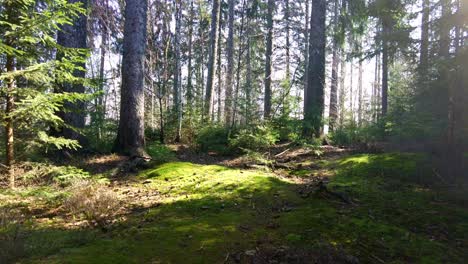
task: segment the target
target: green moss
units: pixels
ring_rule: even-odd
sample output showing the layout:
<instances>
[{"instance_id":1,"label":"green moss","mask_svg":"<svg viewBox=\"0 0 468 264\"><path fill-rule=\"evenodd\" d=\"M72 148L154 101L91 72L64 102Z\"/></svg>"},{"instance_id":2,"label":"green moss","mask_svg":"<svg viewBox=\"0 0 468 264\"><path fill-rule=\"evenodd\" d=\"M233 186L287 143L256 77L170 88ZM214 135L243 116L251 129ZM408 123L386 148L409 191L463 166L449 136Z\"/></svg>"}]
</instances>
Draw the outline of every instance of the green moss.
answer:
<instances>
[{"instance_id":1,"label":"green moss","mask_svg":"<svg viewBox=\"0 0 468 264\"><path fill-rule=\"evenodd\" d=\"M263 171L233 169L215 165L201 165L183 162L171 162L143 172L137 177L152 183L147 184L135 183L135 187L148 188L161 192L161 206L132 215L103 235L83 230L83 239L76 239L71 231L60 231L53 229L43 229L44 240L53 239L66 245L62 247L54 243L52 248L29 252L27 262L60 263L66 262L75 263L218 263L223 262L228 253L254 249L264 243L278 246L287 245L292 247L315 250L320 245L326 244L341 248L365 263L373 263L377 258L386 262L397 263L417 262L422 263L462 263L467 256L459 244L466 245L468 210L454 203L432 203L436 199L446 199L442 192L419 185L416 171L423 158L417 155L386 154L382 155L359 155L321 163L321 169L336 170L336 176L330 179L329 188L349 196L357 205L351 206L342 204L339 200L315 195L303 199L298 192L303 186L279 179ZM31 239L30 245L38 244ZM95 239L89 234L96 234Z\"/></svg>"},{"instance_id":2,"label":"green moss","mask_svg":"<svg viewBox=\"0 0 468 264\"><path fill-rule=\"evenodd\" d=\"M312 171L304 169L299 169L301 170L295 170L290 172L290 174L295 176L302 177L306 177L310 175Z\"/></svg>"}]
</instances>

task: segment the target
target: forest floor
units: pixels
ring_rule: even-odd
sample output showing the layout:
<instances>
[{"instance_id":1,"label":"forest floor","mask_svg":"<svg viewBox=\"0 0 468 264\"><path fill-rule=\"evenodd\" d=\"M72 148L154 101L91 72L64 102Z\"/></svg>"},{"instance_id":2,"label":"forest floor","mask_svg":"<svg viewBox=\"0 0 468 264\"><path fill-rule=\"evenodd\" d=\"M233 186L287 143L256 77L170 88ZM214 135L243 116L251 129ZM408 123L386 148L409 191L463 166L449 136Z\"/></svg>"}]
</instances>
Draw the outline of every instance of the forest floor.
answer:
<instances>
[{"instance_id":1,"label":"forest floor","mask_svg":"<svg viewBox=\"0 0 468 264\"><path fill-rule=\"evenodd\" d=\"M14 190L0 189L0 263L14 262L27 263L464 263L468 257L468 193L465 187L448 187L437 183L437 177L431 174L430 165L422 155L409 153L355 154L347 150L324 146L321 153L285 144L276 147L267 153L269 159L261 161L247 157L223 157L193 152L185 146L153 146L148 150L156 160L141 171L131 172L126 170L127 159L117 155L100 156L76 159L73 164L90 172L91 177L102 183L96 193L109 195L118 204L108 204L116 209L102 222L90 220L83 215L70 213L67 204L74 187L38 184L19 187Z\"/></svg>"}]
</instances>

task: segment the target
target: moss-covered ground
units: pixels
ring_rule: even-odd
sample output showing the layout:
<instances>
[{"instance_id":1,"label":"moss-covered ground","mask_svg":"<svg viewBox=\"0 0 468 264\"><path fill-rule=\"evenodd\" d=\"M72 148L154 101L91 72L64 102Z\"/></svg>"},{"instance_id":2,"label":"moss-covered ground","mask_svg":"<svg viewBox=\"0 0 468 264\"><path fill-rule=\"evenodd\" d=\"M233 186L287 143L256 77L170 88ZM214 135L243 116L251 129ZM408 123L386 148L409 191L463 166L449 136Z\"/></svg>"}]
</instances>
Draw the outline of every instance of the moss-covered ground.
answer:
<instances>
[{"instance_id":1,"label":"moss-covered ground","mask_svg":"<svg viewBox=\"0 0 468 264\"><path fill-rule=\"evenodd\" d=\"M468 196L466 192L430 187L431 177L424 168L425 162L423 157L411 154L362 154L319 161L319 169L329 171L332 176L321 179L331 191L347 196L352 203L346 203L335 197L313 192L304 196L313 185L308 177L319 177L303 168L286 177L277 177L274 172L223 167L218 165L202 165L179 161L168 162L140 172L132 180L124 184L134 190L156 193L157 204L131 212L104 231L94 228L67 228L55 223L57 218L52 216L49 221L34 221L34 209L28 222L21 230L23 252L17 260L22 263L249 263L257 255L262 254L264 262L257 258L258 263L269 263L268 259L276 261L278 253L261 253L269 250L296 252L281 262L307 263L306 257L333 254L340 254L346 256L335 262L362 263L464 263L468 258ZM29 199L30 205L51 203L53 207L58 205L62 194L50 189L35 189L13 193L4 191L0 193L4 207L8 198L20 195ZM317 262L317 258L309 258L310 263Z\"/></svg>"}]
</instances>

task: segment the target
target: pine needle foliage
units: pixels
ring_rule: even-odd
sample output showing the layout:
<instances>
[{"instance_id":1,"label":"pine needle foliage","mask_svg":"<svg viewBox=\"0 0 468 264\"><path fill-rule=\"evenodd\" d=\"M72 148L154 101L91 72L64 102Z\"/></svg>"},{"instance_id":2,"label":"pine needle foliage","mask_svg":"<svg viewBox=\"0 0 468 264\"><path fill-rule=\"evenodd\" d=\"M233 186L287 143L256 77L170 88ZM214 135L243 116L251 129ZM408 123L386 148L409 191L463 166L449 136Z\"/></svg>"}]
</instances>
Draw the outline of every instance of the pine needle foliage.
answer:
<instances>
[{"instance_id":1,"label":"pine needle foliage","mask_svg":"<svg viewBox=\"0 0 468 264\"><path fill-rule=\"evenodd\" d=\"M63 25L70 24L81 14L86 12L79 3L71 3L65 0L0 0L0 28L1 33L0 40L0 61L4 61L7 56L13 59L15 65L14 70L0 70L0 90L2 97L13 96L15 101L14 108L8 112L0 109L0 120L13 120L15 128L23 136L29 137L28 142L34 145L53 146L59 149L66 148L76 149L80 147L77 141L51 136L50 129L66 126L58 113L67 110L63 108L66 102L72 103L77 101L90 99L90 95L59 92L58 86L65 83L87 83L85 79L76 77L73 72L85 70L81 67L89 54L87 49L65 48L56 43L56 34ZM15 84L14 89L8 89L7 84L13 80ZM57 54L63 54L57 58Z\"/></svg>"}]
</instances>

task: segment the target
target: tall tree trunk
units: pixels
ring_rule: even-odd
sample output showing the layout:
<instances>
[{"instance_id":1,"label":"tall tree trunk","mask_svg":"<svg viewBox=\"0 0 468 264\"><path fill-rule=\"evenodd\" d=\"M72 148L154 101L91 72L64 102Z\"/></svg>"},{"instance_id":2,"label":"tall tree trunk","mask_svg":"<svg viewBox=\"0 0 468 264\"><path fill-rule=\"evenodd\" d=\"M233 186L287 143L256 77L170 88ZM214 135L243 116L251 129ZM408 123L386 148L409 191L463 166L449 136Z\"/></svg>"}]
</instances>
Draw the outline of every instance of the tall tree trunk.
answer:
<instances>
[{"instance_id":1,"label":"tall tree trunk","mask_svg":"<svg viewBox=\"0 0 468 264\"><path fill-rule=\"evenodd\" d=\"M222 33L221 12L220 14L220 21L218 24L218 39L217 58L217 122L221 123L221 115L222 99L221 95L222 89L222 46Z\"/></svg>"},{"instance_id":2,"label":"tall tree trunk","mask_svg":"<svg viewBox=\"0 0 468 264\"><path fill-rule=\"evenodd\" d=\"M101 25L103 31L101 36L102 40L100 50L101 48L99 71L99 92L101 93L98 98L97 111L96 110L97 120L97 126L98 130L97 136L98 140L102 140L102 135L103 125L105 117L106 111L106 107L104 101L105 94L104 90L105 84L105 78L104 74L105 66L105 59L107 51L108 39L108 27L106 23L102 17ZM109 5L108 0L106 0L105 4L106 20L108 17L108 11Z\"/></svg>"},{"instance_id":3,"label":"tall tree trunk","mask_svg":"<svg viewBox=\"0 0 468 264\"><path fill-rule=\"evenodd\" d=\"M422 80L425 80L427 75L428 60L429 50L429 21L430 11L429 0L423 0L422 7L421 32L420 60L419 63L420 76Z\"/></svg>"},{"instance_id":4,"label":"tall tree trunk","mask_svg":"<svg viewBox=\"0 0 468 264\"><path fill-rule=\"evenodd\" d=\"M304 32L305 46L304 75L304 104L305 102L305 98L307 98L308 77L309 69L309 56L310 42L309 38L310 14L310 0L306 0L305 13L305 28Z\"/></svg>"},{"instance_id":5,"label":"tall tree trunk","mask_svg":"<svg viewBox=\"0 0 468 264\"><path fill-rule=\"evenodd\" d=\"M14 133L13 120L11 117L7 117L14 111L14 103L15 81L13 77L12 77L7 80L6 99L6 107L5 112L6 118L4 118L5 130L6 138L5 136L6 152L6 164L8 172L10 185L11 188L15 188L15 177L13 165L14 163ZM11 55L7 55L6 66L6 72L14 72L14 57Z\"/></svg>"},{"instance_id":6,"label":"tall tree trunk","mask_svg":"<svg viewBox=\"0 0 468 264\"><path fill-rule=\"evenodd\" d=\"M329 121L330 131L334 131L336 127L336 123L338 116L337 99L338 101L338 69L339 59L338 55L339 49L338 38L337 33L338 35L338 18L339 14L338 12L339 0L334 0L334 6L333 25L334 31L332 53L332 66L331 89L330 94L329 117Z\"/></svg>"},{"instance_id":7,"label":"tall tree trunk","mask_svg":"<svg viewBox=\"0 0 468 264\"><path fill-rule=\"evenodd\" d=\"M187 101L191 103L187 104L188 108L189 107L188 111L190 116L192 113L192 109L191 109L193 97L193 89L192 78L193 68L192 63L193 49L192 44L193 46L193 35L194 13L194 7L193 0L190 0L189 22L188 23L188 37L187 35L188 41L188 62L187 69L188 73L187 80L187 89L186 91Z\"/></svg>"},{"instance_id":8,"label":"tall tree trunk","mask_svg":"<svg viewBox=\"0 0 468 264\"><path fill-rule=\"evenodd\" d=\"M390 26L389 26L387 21L384 20L382 24L383 35L382 42L382 89L381 93L382 97L381 98L382 115L384 118L387 114L388 110L388 76L389 74L388 69L389 57L388 44L388 40L390 32Z\"/></svg>"},{"instance_id":9,"label":"tall tree trunk","mask_svg":"<svg viewBox=\"0 0 468 264\"><path fill-rule=\"evenodd\" d=\"M249 28L247 30L247 40L246 47L247 51L246 58L246 73L245 94L245 100L246 102L244 116L247 125L249 123L251 118L252 104L251 98L252 82L252 58L251 35L251 31L250 26L251 28L250 18L248 18L248 20L247 24Z\"/></svg>"},{"instance_id":10,"label":"tall tree trunk","mask_svg":"<svg viewBox=\"0 0 468 264\"><path fill-rule=\"evenodd\" d=\"M181 128L182 120L181 103L182 105L181 96L181 82L180 77L181 69L180 60L181 62L180 40L181 34L182 12L181 0L175 0L175 9L176 31L174 37L175 62L174 72L173 91L173 111L176 117L176 135L175 142L180 142L181 136Z\"/></svg>"},{"instance_id":11,"label":"tall tree trunk","mask_svg":"<svg viewBox=\"0 0 468 264\"><path fill-rule=\"evenodd\" d=\"M82 146L86 145L86 139L77 130L83 129L85 125L85 103L80 101L73 103L67 102L63 105L66 110L58 114L62 118L66 125L75 128L64 127L58 132L58 136L62 136L68 139L78 140ZM57 35L57 43L63 47L72 48L87 48L87 19L86 15L80 15L78 19L72 24L67 24L63 25ZM59 89L59 92L82 93L86 92L83 84L64 83ZM84 78L86 73L84 70L75 70L73 74L75 77ZM83 8L87 8L87 0L68 0L69 3L81 3ZM58 52L57 56L59 60L64 55ZM79 66L85 69L85 63L81 63Z\"/></svg>"},{"instance_id":12,"label":"tall tree trunk","mask_svg":"<svg viewBox=\"0 0 468 264\"><path fill-rule=\"evenodd\" d=\"M340 62L340 73L339 77L340 81L339 104L339 110L340 108L339 115L340 113L339 122L341 128L344 124L345 112L345 105L346 95L345 82L346 64L345 57L344 53L345 47L342 47L341 51Z\"/></svg>"},{"instance_id":13,"label":"tall tree trunk","mask_svg":"<svg viewBox=\"0 0 468 264\"><path fill-rule=\"evenodd\" d=\"M158 96L159 110L160 128L159 140L161 144L164 144L165 136L165 131L164 116L163 103L162 96Z\"/></svg>"},{"instance_id":14,"label":"tall tree trunk","mask_svg":"<svg viewBox=\"0 0 468 264\"><path fill-rule=\"evenodd\" d=\"M327 7L326 0L313 0L312 9L309 40L310 44L309 51L309 58L308 81L306 89L306 95L304 105L304 136L310 136L314 135L318 137L322 134L322 124L324 105L325 68L325 57L326 29L325 24Z\"/></svg>"},{"instance_id":15,"label":"tall tree trunk","mask_svg":"<svg viewBox=\"0 0 468 264\"><path fill-rule=\"evenodd\" d=\"M457 156L458 152L456 145L455 134L456 123L455 122L455 92L455 82L451 78L450 70L447 62L449 61L450 57L451 33L452 26L450 21L452 17L451 4L452 0L441 0L442 12L440 22L439 56L443 63L440 68L440 82L447 86L447 96L445 100L447 112L446 113L447 117L445 153L443 154L445 159L444 162L445 170L444 174L451 181L455 180L459 165L457 161L458 160Z\"/></svg>"},{"instance_id":16,"label":"tall tree trunk","mask_svg":"<svg viewBox=\"0 0 468 264\"><path fill-rule=\"evenodd\" d=\"M118 132L115 144L114 150L119 152L137 156L145 156L147 155L144 149L145 144L144 125L144 66L146 39L147 9L147 0L126 0L124 32L122 70L122 78L120 116Z\"/></svg>"},{"instance_id":17,"label":"tall tree trunk","mask_svg":"<svg viewBox=\"0 0 468 264\"><path fill-rule=\"evenodd\" d=\"M350 81L349 88L350 96L349 94L350 101L349 112L350 110L351 121L353 124L354 120L354 96L353 98L354 93L353 89L354 81L354 74L353 76L354 66L353 59L351 56L350 61Z\"/></svg>"},{"instance_id":18,"label":"tall tree trunk","mask_svg":"<svg viewBox=\"0 0 468 264\"><path fill-rule=\"evenodd\" d=\"M267 24L266 50L265 57L265 78L264 82L265 84L264 107L264 119L269 119L271 114L271 103L272 91L271 87L272 79L272 62L273 40L273 18L275 6L274 0L268 0Z\"/></svg>"},{"instance_id":19,"label":"tall tree trunk","mask_svg":"<svg viewBox=\"0 0 468 264\"><path fill-rule=\"evenodd\" d=\"M232 95L233 89L233 82L234 60L234 22L235 16L234 12L235 6L235 0L229 0L228 30L227 51L227 68L225 84L225 124L230 125L232 121L233 109Z\"/></svg>"},{"instance_id":20,"label":"tall tree trunk","mask_svg":"<svg viewBox=\"0 0 468 264\"><path fill-rule=\"evenodd\" d=\"M362 124L363 108L363 64L361 56L360 55L358 66L358 124L359 126Z\"/></svg>"},{"instance_id":21,"label":"tall tree trunk","mask_svg":"<svg viewBox=\"0 0 468 264\"><path fill-rule=\"evenodd\" d=\"M378 120L380 116L381 108L381 80L382 64L381 55L382 54L378 53L375 58L376 59L375 72L375 110L374 114L375 116L375 121L379 121Z\"/></svg>"},{"instance_id":22,"label":"tall tree trunk","mask_svg":"<svg viewBox=\"0 0 468 264\"><path fill-rule=\"evenodd\" d=\"M218 40L218 28L220 8L220 0L213 0L211 20L210 42L209 49L208 72L207 80L205 97L204 116L204 122L209 121L210 117L210 113L212 106L213 96L213 92L214 68L217 54Z\"/></svg>"},{"instance_id":23,"label":"tall tree trunk","mask_svg":"<svg viewBox=\"0 0 468 264\"><path fill-rule=\"evenodd\" d=\"M240 85L240 76L241 70L242 56L244 51L243 47L244 39L244 30L245 26L244 24L246 9L246 0L243 0L242 8L241 13L241 17L240 28L238 37L239 41L239 47L237 60L236 79L236 85L233 103L233 114L231 122L231 128L233 128L235 124L236 120L237 108L239 95Z\"/></svg>"},{"instance_id":24,"label":"tall tree trunk","mask_svg":"<svg viewBox=\"0 0 468 264\"><path fill-rule=\"evenodd\" d=\"M290 28L291 30L290 21L290 5L289 0L285 0L284 13L285 28L286 34L285 38L286 43L285 48L286 64L285 69L285 77L286 87L282 87L281 92L281 96L282 100L281 104L282 108L282 115L285 116L289 115L290 109L289 101L287 100L290 92L291 86L291 80L290 51L291 40L290 39Z\"/></svg>"},{"instance_id":25,"label":"tall tree trunk","mask_svg":"<svg viewBox=\"0 0 468 264\"><path fill-rule=\"evenodd\" d=\"M14 122L13 118L9 115L13 112L15 103L15 86L16 86L14 77L10 77L4 81L6 84L6 88L4 92L6 105L4 115L3 123L5 130L5 148L6 152L5 161L7 169L7 174L9 182L11 188L15 188L15 175L13 166L15 162L14 151ZM14 23L18 23L17 19L19 19L17 12L16 2L11 1L5 3L5 9L3 10L8 16L9 20L8 22ZM6 59L5 66L7 74L15 71L15 57L11 54L7 54ZM5 44L12 47L14 40L14 36L10 35L5 37Z\"/></svg>"},{"instance_id":26,"label":"tall tree trunk","mask_svg":"<svg viewBox=\"0 0 468 264\"><path fill-rule=\"evenodd\" d=\"M290 47L291 43L290 36L291 27L290 22L290 5L289 0L285 0L285 2L284 19L286 24L285 27L286 35L285 39L286 43L285 52L286 59L285 64L286 62L285 70L286 80L289 85L290 81L291 75L290 57L291 59L290 52Z\"/></svg>"}]
</instances>

